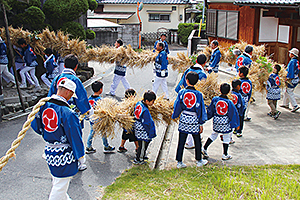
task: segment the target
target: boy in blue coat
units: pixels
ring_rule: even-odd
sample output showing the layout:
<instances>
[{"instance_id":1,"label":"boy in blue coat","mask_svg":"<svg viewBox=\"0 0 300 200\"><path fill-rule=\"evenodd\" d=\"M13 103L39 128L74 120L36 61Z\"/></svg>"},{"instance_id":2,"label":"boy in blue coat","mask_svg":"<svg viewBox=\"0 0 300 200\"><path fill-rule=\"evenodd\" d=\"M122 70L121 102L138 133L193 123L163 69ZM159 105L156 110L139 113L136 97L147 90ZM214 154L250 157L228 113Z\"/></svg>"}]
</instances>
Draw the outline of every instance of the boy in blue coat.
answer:
<instances>
[{"instance_id":1,"label":"boy in blue coat","mask_svg":"<svg viewBox=\"0 0 300 200\"><path fill-rule=\"evenodd\" d=\"M46 70L46 74L45 72L41 77L41 78L46 85L50 88L52 80L58 75L59 75L59 72L55 57L51 48L46 48L44 52L45 53L46 61L44 62L44 66Z\"/></svg>"},{"instance_id":2,"label":"boy in blue coat","mask_svg":"<svg viewBox=\"0 0 300 200\"><path fill-rule=\"evenodd\" d=\"M38 65L37 60L36 62L37 57L30 45L26 43L25 39L21 38L22 39L19 39L17 43L18 43L21 48L23 48L24 53L24 57L23 57L26 64L26 65L27 66L20 70L20 74L22 81L21 85L20 86L21 89L27 88L26 79L25 73L28 72L30 73L31 78L34 82L35 88L38 90L42 89L41 88L37 78L35 75L35 72L36 68Z\"/></svg>"},{"instance_id":3,"label":"boy in blue coat","mask_svg":"<svg viewBox=\"0 0 300 200\"><path fill-rule=\"evenodd\" d=\"M238 129L239 125L239 119L238 112L235 106L232 101L228 99L227 95L230 91L230 85L227 83L222 83L220 89L221 95L212 99L211 103L207 109L207 115L209 119L213 118L213 132L206 142L202 151L204 158L209 158L207 151L210 144L217 139L219 133L223 135L223 151L222 160L228 160L233 158L228 152L229 143L231 139L231 134L234 128Z\"/></svg>"},{"instance_id":4,"label":"boy in blue coat","mask_svg":"<svg viewBox=\"0 0 300 200\"><path fill-rule=\"evenodd\" d=\"M233 87L231 94L233 98L233 102L238 112L239 118L239 125L240 123L239 129L235 129L237 130L233 132L237 134L237 137L243 136L242 135L243 126L244 122L245 107L245 103L243 98L240 92L239 92L241 85L241 80L237 79L236 79L232 81L232 89ZM231 140L230 144L233 143L233 140Z\"/></svg>"},{"instance_id":5,"label":"boy in blue coat","mask_svg":"<svg viewBox=\"0 0 300 200\"><path fill-rule=\"evenodd\" d=\"M126 66L122 66L120 63L120 61L116 61L116 65L115 67L113 81L111 87L110 86L110 91L107 95L115 96L116 92L116 90L120 82L121 80L125 89L126 90L130 88L130 85L125 76L126 74ZM123 45L123 41L120 39L118 39L115 43L115 48L118 48L122 46Z\"/></svg>"},{"instance_id":6,"label":"boy in blue coat","mask_svg":"<svg viewBox=\"0 0 300 200\"><path fill-rule=\"evenodd\" d=\"M168 44L167 41L164 40L168 37L167 36L165 33L162 33L160 37L161 39L156 41L154 45L154 50L153 51L154 53L157 49L157 44L158 42L162 42L164 45L164 49L163 49L168 55L170 53L168 48Z\"/></svg>"},{"instance_id":7,"label":"boy in blue coat","mask_svg":"<svg viewBox=\"0 0 300 200\"><path fill-rule=\"evenodd\" d=\"M241 85L240 92L244 100L245 104L245 112L244 121L249 121L252 119L248 117L248 113L250 109L250 100L252 93L252 84L251 80L247 77L249 70L249 68L244 66L243 66L239 68L239 76L241 81Z\"/></svg>"},{"instance_id":8,"label":"boy in blue coat","mask_svg":"<svg viewBox=\"0 0 300 200\"><path fill-rule=\"evenodd\" d=\"M123 130L121 144L118 149L117 151L120 153L127 152L127 150L124 145L125 145L126 141L129 140L129 142L134 142L136 147L136 152L138 148L138 142L133 129L127 131L127 130L123 128ZM129 99L135 98L136 96L136 91L133 89L127 89L125 92L125 101ZM129 113L132 114L134 113ZM144 157L145 159L145 156Z\"/></svg>"},{"instance_id":9,"label":"boy in blue coat","mask_svg":"<svg viewBox=\"0 0 300 200\"><path fill-rule=\"evenodd\" d=\"M156 132L155 125L149 110L148 107L153 105L155 100L156 100L156 94L152 91L148 90L150 91L145 92L142 101L137 102L134 109L134 118L135 116L134 129L135 135L138 141L138 145L139 145L137 150L135 160L134 158L133 164L139 164L141 165L145 163L144 160L148 146L152 139L156 137Z\"/></svg>"},{"instance_id":10,"label":"boy in blue coat","mask_svg":"<svg viewBox=\"0 0 300 200\"><path fill-rule=\"evenodd\" d=\"M249 68L251 67L252 62L251 57L252 59L252 55L253 47L251 45L247 45L245 48L244 53L241 55L237 57L236 64L235 66L237 71L238 71L240 67L245 66Z\"/></svg>"},{"instance_id":11,"label":"boy in blue coat","mask_svg":"<svg viewBox=\"0 0 300 200\"><path fill-rule=\"evenodd\" d=\"M165 94L165 98L168 99L169 99L169 95L168 90L166 78L168 77L168 62L167 53L163 50L164 46L165 45L161 42L158 42L157 45L157 51L159 51L159 53L156 58L155 61L155 79L153 85L153 90L155 94L156 94L159 87L161 85L163 90Z\"/></svg>"},{"instance_id":12,"label":"boy in blue coat","mask_svg":"<svg viewBox=\"0 0 300 200\"><path fill-rule=\"evenodd\" d=\"M281 66L277 64L274 67L273 72L269 77L267 83L266 90L267 88L267 94L266 98L269 106L271 109L271 111L267 114L270 116L274 118L275 119L277 119L281 113L280 111L276 110L277 106L277 101L280 100L281 96L281 89L278 87L281 85L280 80L278 73L280 72L281 68Z\"/></svg>"},{"instance_id":13,"label":"boy in blue coat","mask_svg":"<svg viewBox=\"0 0 300 200\"><path fill-rule=\"evenodd\" d=\"M197 60L195 65L190 67L190 68L185 71L181 78L181 79L175 89L175 90L177 93L181 90L179 89L186 88L187 86L186 79L186 75L190 72L192 71L197 73L199 77L199 80L206 79L207 77L203 69L203 68L205 65L207 59L205 55L204 54L200 54L199 56L198 54Z\"/></svg>"},{"instance_id":14,"label":"boy in blue coat","mask_svg":"<svg viewBox=\"0 0 300 200\"><path fill-rule=\"evenodd\" d=\"M88 99L90 104L93 109L96 107L98 101L102 99L100 96L103 91L103 83L100 81L96 81L92 83L92 90L94 93ZM94 121L90 120L90 129L91 127L90 133L88 137L87 142L86 153L88 154L95 153L96 151L96 149L92 147L92 143L95 132L93 129ZM104 148L104 153L110 153L114 151L115 149L115 147L110 146L108 143L107 137L103 135L102 139Z\"/></svg>"},{"instance_id":15,"label":"boy in blue coat","mask_svg":"<svg viewBox=\"0 0 300 200\"><path fill-rule=\"evenodd\" d=\"M296 48L294 48L289 51L289 56L291 59L289 63L288 64L286 71L288 72L286 78L285 77L286 85L286 86L284 90L283 99L283 105L280 107L289 108L289 102L291 102L293 108L292 108L291 112L295 112L300 108L297 103L295 98L294 91L299 82L299 75L298 77L300 67L299 64L298 58L299 50Z\"/></svg>"},{"instance_id":16,"label":"boy in blue coat","mask_svg":"<svg viewBox=\"0 0 300 200\"><path fill-rule=\"evenodd\" d=\"M209 63L209 67L205 70L207 70L209 74L213 72L218 73L219 64L221 57L221 53L218 46L219 46L219 44L217 40L215 40L211 42L212 53L211 58Z\"/></svg>"},{"instance_id":17,"label":"boy in blue coat","mask_svg":"<svg viewBox=\"0 0 300 200\"><path fill-rule=\"evenodd\" d=\"M86 169L84 153L84 147L82 139L82 133L78 117L71 109L67 101L75 94L76 84L69 79L65 79L59 83L58 87L57 94L52 95L50 100L45 105L41 107L31 125L34 131L42 136L46 143L45 148L46 161L53 179L52 183L53 185L49 198L50 200L59 199L70 199L67 192L71 178L80 170L84 170Z\"/></svg>"},{"instance_id":18,"label":"boy in blue coat","mask_svg":"<svg viewBox=\"0 0 300 200\"><path fill-rule=\"evenodd\" d=\"M51 86L48 93L48 97L52 96L52 94L56 94L57 90L57 86L63 79L67 78L73 81L76 85L76 90L75 92L78 98L70 98L69 102L73 108L73 110L77 110L78 111L78 115L83 114L90 110L90 114L92 114L93 110L90 105L88 101L87 93L81 81L76 75L75 71L77 70L78 64L78 59L75 55L71 54L70 54L65 57L65 67L62 73L54 78L51 84Z\"/></svg>"},{"instance_id":19,"label":"boy in blue coat","mask_svg":"<svg viewBox=\"0 0 300 200\"><path fill-rule=\"evenodd\" d=\"M184 147L188 134L192 134L194 140L195 146L195 158L197 161L197 168L207 164L209 162L206 160L202 160L201 149L201 142L200 135L203 131L203 125L207 119L203 97L201 92L197 91L193 86L198 82L199 78L198 74L195 72L189 72L186 76L187 87L179 91L178 95L174 103L174 111L171 119L177 119L180 115L179 126L178 124L179 137L176 158L177 162L177 168L182 168L187 167L182 161Z\"/></svg>"}]
</instances>

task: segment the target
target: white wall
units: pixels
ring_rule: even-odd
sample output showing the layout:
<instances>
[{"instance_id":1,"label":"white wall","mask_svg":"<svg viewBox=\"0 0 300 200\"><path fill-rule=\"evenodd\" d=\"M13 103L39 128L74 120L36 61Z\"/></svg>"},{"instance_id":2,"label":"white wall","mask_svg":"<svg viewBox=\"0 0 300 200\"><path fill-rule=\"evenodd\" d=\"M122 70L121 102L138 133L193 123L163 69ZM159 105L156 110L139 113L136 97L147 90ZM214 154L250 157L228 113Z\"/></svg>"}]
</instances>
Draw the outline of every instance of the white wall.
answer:
<instances>
[{"instance_id":1,"label":"white wall","mask_svg":"<svg viewBox=\"0 0 300 200\"><path fill-rule=\"evenodd\" d=\"M140 16L142 21L142 32L156 32L158 28L174 29L178 29L178 24L184 22L184 11L185 5L154 5L144 4L144 9L140 12ZM176 6L177 8L176 10L165 14L170 14L170 22L149 22L148 17L149 19L149 12L146 11L149 10L167 10L171 11L172 10L172 6ZM128 4L130 5L104 5L104 12L136 12L136 5L134 5ZM130 19L126 20L119 20L119 24L138 23L139 23L136 13ZM182 15L182 20L178 20L180 15ZM116 23L118 21L116 20L108 20Z\"/></svg>"},{"instance_id":2,"label":"white wall","mask_svg":"<svg viewBox=\"0 0 300 200\"><path fill-rule=\"evenodd\" d=\"M272 17L262 17L263 11L263 9L261 9L260 23L259 32L259 42L277 42L278 32L278 18Z\"/></svg>"}]
</instances>

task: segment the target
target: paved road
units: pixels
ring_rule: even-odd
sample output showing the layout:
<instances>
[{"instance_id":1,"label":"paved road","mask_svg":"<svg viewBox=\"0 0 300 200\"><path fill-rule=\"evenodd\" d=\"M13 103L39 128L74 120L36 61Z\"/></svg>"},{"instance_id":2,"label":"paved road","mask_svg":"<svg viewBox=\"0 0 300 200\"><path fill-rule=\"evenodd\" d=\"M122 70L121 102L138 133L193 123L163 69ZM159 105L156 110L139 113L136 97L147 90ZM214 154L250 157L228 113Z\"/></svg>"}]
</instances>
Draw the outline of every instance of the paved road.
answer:
<instances>
[{"instance_id":1,"label":"paved road","mask_svg":"<svg viewBox=\"0 0 300 200\"><path fill-rule=\"evenodd\" d=\"M0 199L47 199L51 189L51 177L46 163L41 157L44 147L44 141L40 136L34 133L30 128L26 136L16 151L16 160L10 160L0 174ZM83 172L79 172L72 180L69 189L70 197L74 199L94 199L101 196L101 187L109 185L126 169L130 168L132 165L131 161L134 157L134 144L130 143L125 144L129 151L124 154L117 153L113 154L104 154L102 151L103 147L101 138L96 138L94 142L94 146L98 151L94 154L87 156L87 163L88 169ZM153 65L149 65L142 69L127 69L127 78L132 87L141 94L146 90L152 89L152 81L153 75L152 73ZM0 123L0 155L4 155L11 143L16 137L26 119L27 118L23 117L13 121ZM114 65L91 63L95 67L96 75L106 75L102 80L104 84L104 94L108 92L113 76L110 69ZM168 81L169 92L173 91L178 73L170 70ZM116 147L120 146L121 136L121 129L117 134L114 140L109 140L110 144ZM89 124L86 121L83 133L85 143L90 130ZM121 99L124 95L124 89L121 83L117 90L116 95ZM91 87L87 88L88 95L91 95ZM177 52L173 51L170 55L176 55ZM157 93L162 94L161 87ZM107 73L103 74L104 70Z\"/></svg>"},{"instance_id":2,"label":"paved road","mask_svg":"<svg viewBox=\"0 0 300 200\"><path fill-rule=\"evenodd\" d=\"M234 134L233 138L237 143L230 145L229 152L233 157L233 159L228 161L222 162L221 158L223 151L222 143L219 138L210 145L208 149L209 159L210 162L220 162L227 165L252 165L275 164L300 164L300 152L299 146L300 136L299 132L300 124L300 112L292 113L288 109L278 108L282 113L279 118L276 120L267 116L269 109L264 95L259 94L255 94L256 102L252 104L248 115L253 119L249 122L245 122L243 137L237 138ZM160 169L164 168L167 169L176 167L176 163L175 159L178 140L178 127L175 123L168 131L166 145L163 152L163 160L160 164ZM192 150L185 150L183 160L188 166L195 166L194 149ZM212 120L205 123L204 128L202 144L204 145L207 138L212 134ZM227 82L230 76L223 73L219 73L220 80ZM297 94L300 94L300 87L298 86L295 90ZM278 105L282 105L282 100L279 100ZM298 104L300 105L300 99L297 99Z\"/></svg>"}]
</instances>

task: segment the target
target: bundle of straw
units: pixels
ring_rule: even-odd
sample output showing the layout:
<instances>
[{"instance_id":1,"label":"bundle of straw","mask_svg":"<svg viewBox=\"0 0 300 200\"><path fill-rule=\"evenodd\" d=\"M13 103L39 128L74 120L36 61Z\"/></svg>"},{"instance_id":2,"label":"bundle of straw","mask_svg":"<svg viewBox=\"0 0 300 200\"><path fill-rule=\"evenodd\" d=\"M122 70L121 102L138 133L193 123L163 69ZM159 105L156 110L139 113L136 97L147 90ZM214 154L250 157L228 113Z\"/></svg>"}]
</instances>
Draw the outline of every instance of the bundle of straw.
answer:
<instances>
[{"instance_id":1,"label":"bundle of straw","mask_svg":"<svg viewBox=\"0 0 300 200\"><path fill-rule=\"evenodd\" d=\"M115 137L115 129L116 125L118 125L127 130L131 129L134 122L134 118L125 111L123 110L118 110L118 102L114 99L109 98L105 98L103 99L98 101L95 110L94 114L91 119L95 122L93 128L95 131L95 135L99 135L108 137L113 138Z\"/></svg>"},{"instance_id":2,"label":"bundle of straw","mask_svg":"<svg viewBox=\"0 0 300 200\"><path fill-rule=\"evenodd\" d=\"M174 101L169 101L163 98L165 97L161 96L155 100L155 101L154 105L148 108L153 119L156 123L160 123L163 122L167 124L169 124L171 121L171 117L173 113L173 109Z\"/></svg>"},{"instance_id":3,"label":"bundle of straw","mask_svg":"<svg viewBox=\"0 0 300 200\"><path fill-rule=\"evenodd\" d=\"M93 128L95 131L95 135L99 135L108 137L113 138L115 137L115 133L114 129L118 126L123 128L127 130L131 130L134 122L134 118L133 114L134 112L134 108L137 102L142 99L138 97L130 97L132 98L125 99L120 102L110 98L105 98L97 102L92 120L95 122ZM149 109L151 115L153 119L156 124L163 122L164 123L170 123L173 110L173 102L167 101L162 96L157 98L153 106L150 106Z\"/></svg>"},{"instance_id":4,"label":"bundle of straw","mask_svg":"<svg viewBox=\"0 0 300 200\"><path fill-rule=\"evenodd\" d=\"M203 94L204 101L205 105L209 105L210 104L213 97L221 95L220 94L219 81L218 74L216 73L212 73L208 75L206 80L204 80L198 81L198 82L195 86L195 88Z\"/></svg>"},{"instance_id":5,"label":"bundle of straw","mask_svg":"<svg viewBox=\"0 0 300 200\"><path fill-rule=\"evenodd\" d=\"M172 65L172 69L175 70L180 71L178 72L183 72L191 66L193 65L192 59L191 59L182 52L178 53L177 52L177 57L172 56L168 56L168 60L170 65Z\"/></svg>"}]
</instances>

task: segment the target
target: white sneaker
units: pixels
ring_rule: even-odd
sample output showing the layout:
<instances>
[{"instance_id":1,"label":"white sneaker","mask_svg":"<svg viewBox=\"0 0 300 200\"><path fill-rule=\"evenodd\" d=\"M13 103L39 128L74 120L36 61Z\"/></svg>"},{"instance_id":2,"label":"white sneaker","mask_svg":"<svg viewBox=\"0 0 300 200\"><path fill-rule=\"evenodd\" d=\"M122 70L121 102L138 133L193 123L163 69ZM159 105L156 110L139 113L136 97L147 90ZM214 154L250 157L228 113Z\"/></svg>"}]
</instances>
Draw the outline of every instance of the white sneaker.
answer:
<instances>
[{"instance_id":1,"label":"white sneaker","mask_svg":"<svg viewBox=\"0 0 300 200\"><path fill-rule=\"evenodd\" d=\"M179 169L182 168L186 168L188 166L182 162L178 162L177 165L178 170Z\"/></svg>"},{"instance_id":2,"label":"white sneaker","mask_svg":"<svg viewBox=\"0 0 300 200\"><path fill-rule=\"evenodd\" d=\"M78 168L79 171L83 171L87 169L87 168L86 164L81 164Z\"/></svg>"},{"instance_id":3,"label":"white sneaker","mask_svg":"<svg viewBox=\"0 0 300 200\"><path fill-rule=\"evenodd\" d=\"M209 154L208 156L207 150L203 149L202 148L202 152L201 152L203 156L204 159L209 158Z\"/></svg>"},{"instance_id":4,"label":"white sneaker","mask_svg":"<svg viewBox=\"0 0 300 200\"><path fill-rule=\"evenodd\" d=\"M200 160L196 162L197 166L197 167L201 167L207 165L208 163L208 161L206 160L202 160L204 159Z\"/></svg>"},{"instance_id":5,"label":"white sneaker","mask_svg":"<svg viewBox=\"0 0 300 200\"><path fill-rule=\"evenodd\" d=\"M24 84L25 85L22 84L18 87L21 89L26 89L28 87Z\"/></svg>"},{"instance_id":6,"label":"white sneaker","mask_svg":"<svg viewBox=\"0 0 300 200\"><path fill-rule=\"evenodd\" d=\"M232 159L232 156L228 154L228 155L223 154L222 156L222 160L227 160Z\"/></svg>"},{"instance_id":7,"label":"white sneaker","mask_svg":"<svg viewBox=\"0 0 300 200\"><path fill-rule=\"evenodd\" d=\"M292 112L296 112L300 107L298 105L294 107L291 111Z\"/></svg>"},{"instance_id":8,"label":"white sneaker","mask_svg":"<svg viewBox=\"0 0 300 200\"><path fill-rule=\"evenodd\" d=\"M189 146L186 142L185 147L187 149L194 149L195 148L194 144L193 146Z\"/></svg>"}]
</instances>

